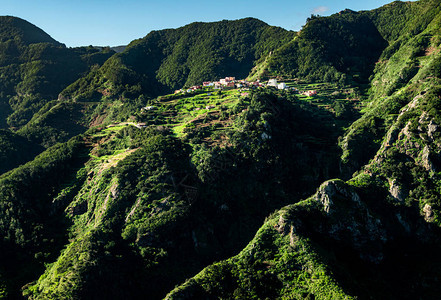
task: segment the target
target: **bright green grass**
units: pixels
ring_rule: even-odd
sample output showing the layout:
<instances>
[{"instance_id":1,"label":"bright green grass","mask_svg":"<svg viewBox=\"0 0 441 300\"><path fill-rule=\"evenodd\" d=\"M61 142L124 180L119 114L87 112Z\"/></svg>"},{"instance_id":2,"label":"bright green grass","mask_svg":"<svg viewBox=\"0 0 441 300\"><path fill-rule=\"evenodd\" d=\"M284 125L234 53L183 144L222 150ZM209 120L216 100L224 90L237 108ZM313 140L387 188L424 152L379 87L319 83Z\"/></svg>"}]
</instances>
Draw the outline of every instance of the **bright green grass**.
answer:
<instances>
[{"instance_id":1,"label":"bright green grass","mask_svg":"<svg viewBox=\"0 0 441 300\"><path fill-rule=\"evenodd\" d=\"M230 109L238 102L241 91L235 89L231 90L223 90L219 96L218 91L203 93L196 95L184 95L180 98L175 99L168 101L163 101L156 103L159 107L156 113L163 113L168 112L169 116L165 117L167 124L161 124L171 126L172 130L176 136L182 136L184 128L192 121L198 119L202 119L209 115L211 115L219 113L221 109ZM212 107L210 109L206 109L207 105Z\"/></svg>"},{"instance_id":2,"label":"bright green grass","mask_svg":"<svg viewBox=\"0 0 441 300\"><path fill-rule=\"evenodd\" d=\"M103 129L103 132L109 133L118 132L129 125L130 124L124 124L122 125L118 125L110 127Z\"/></svg>"}]
</instances>

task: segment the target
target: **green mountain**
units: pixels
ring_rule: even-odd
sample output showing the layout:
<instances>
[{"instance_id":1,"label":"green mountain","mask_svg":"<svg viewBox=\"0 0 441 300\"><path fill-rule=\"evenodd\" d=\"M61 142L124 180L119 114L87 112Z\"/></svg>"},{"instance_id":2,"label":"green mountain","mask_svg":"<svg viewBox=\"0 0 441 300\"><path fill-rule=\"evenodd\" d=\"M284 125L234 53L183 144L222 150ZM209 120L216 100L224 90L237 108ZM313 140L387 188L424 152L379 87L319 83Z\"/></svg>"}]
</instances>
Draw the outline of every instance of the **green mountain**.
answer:
<instances>
[{"instance_id":1,"label":"green mountain","mask_svg":"<svg viewBox=\"0 0 441 300\"><path fill-rule=\"evenodd\" d=\"M19 45L20 53L0 56L21 71L8 87L0 89L9 109L4 115L11 127L15 117L30 112L14 130L0 130L0 298L40 299L294 299L438 299L441 276L441 155L441 1L423 0L413 2L394 2L374 10L358 12L346 10L329 17L311 16L300 32L290 32L253 19L190 24L181 28L153 32L127 46L123 52L115 54L93 48L68 49L25 21L7 17L6 43ZM172 90L227 76L254 79L278 78L290 88L281 90L272 87L221 89L206 88L189 93L170 94ZM64 81L51 81L51 67L59 63L67 67L75 62L85 68L65 71ZM36 59L43 66L31 80L29 48L43 49ZM24 100L35 96L35 106ZM315 89L316 96L301 93ZM23 106L12 106L20 98ZM23 86L28 94L18 93Z\"/></svg>"},{"instance_id":2,"label":"green mountain","mask_svg":"<svg viewBox=\"0 0 441 300\"><path fill-rule=\"evenodd\" d=\"M357 171L349 181L334 180L325 182L312 197L282 209L270 217L247 247L236 256L209 266L170 293L166 299L217 298L288 298L347 299L353 297L371 299L433 299L439 294L438 285L441 267L437 255L439 251L439 188L438 103L441 98L440 89L441 78L439 74L441 6L439 1L395 2L373 11L358 13L368 16L389 45L382 52L370 78L370 86L363 115L352 124L340 140L342 151L342 177ZM355 12L343 12L329 19L339 18Z\"/></svg>"},{"instance_id":3,"label":"green mountain","mask_svg":"<svg viewBox=\"0 0 441 300\"><path fill-rule=\"evenodd\" d=\"M3 128L10 127L20 127L27 123L36 112L48 101L58 98L58 94L67 86L89 70L92 66L101 64L114 53L108 50L102 51L92 48L68 48L54 40L40 29L24 20L14 17L0 17L0 66L2 77L0 92L1 117L0 123Z\"/></svg>"},{"instance_id":4,"label":"green mountain","mask_svg":"<svg viewBox=\"0 0 441 300\"><path fill-rule=\"evenodd\" d=\"M40 111L40 119L45 110L39 111L49 103L56 104L53 100L57 99L59 94L63 89L93 68L100 65L115 52L108 49L98 50L91 47L73 48L68 48L53 39L42 30L22 19L6 16L8 17L0 17L0 71L2 78L0 85L0 128L11 129L20 136L25 136L31 146L22 146L21 153L17 153L17 148L25 142L21 141L16 145L12 146L9 139L6 148L2 149L2 158L5 162L0 169L1 173L29 160L42 151L41 145L46 147L58 141L65 141L70 137L84 131L85 127L80 130L75 128L81 126L77 120L70 118L71 124L63 126L70 117L66 114L60 117L61 123L56 124L51 127L35 126L35 122L23 130L24 134L16 131L25 125ZM14 134L1 131L6 140Z\"/></svg>"},{"instance_id":5,"label":"green mountain","mask_svg":"<svg viewBox=\"0 0 441 300\"><path fill-rule=\"evenodd\" d=\"M424 94L437 86L439 75L439 53L436 49L439 45L440 15L440 6L439 1L420 1L409 3L395 2L373 11L367 13L377 25L381 33L390 44L383 52L379 58L372 75L368 95L369 104L365 114L358 120L352 124L341 143L343 154L343 162L350 175L371 159L379 148L384 136L404 106L420 93ZM395 23L387 25L386 21L393 18L399 20Z\"/></svg>"},{"instance_id":6,"label":"green mountain","mask_svg":"<svg viewBox=\"0 0 441 300\"><path fill-rule=\"evenodd\" d=\"M167 93L185 86L200 85L203 81L214 80L227 76L234 76L238 78L245 78L256 62L291 39L295 33L287 31L281 28L270 26L259 20L251 18L234 21L225 21L210 23L193 23L177 29L154 31L143 38L130 43L123 52L114 56L99 69L71 85L61 94L65 97L71 99L97 101L104 97L117 97L132 98L142 94L152 97Z\"/></svg>"},{"instance_id":7,"label":"green mountain","mask_svg":"<svg viewBox=\"0 0 441 300\"><path fill-rule=\"evenodd\" d=\"M0 174L1 174L31 160L44 149L37 144L33 144L23 137L12 132L7 130L0 130L0 160L2 163L0 167Z\"/></svg>"},{"instance_id":8,"label":"green mountain","mask_svg":"<svg viewBox=\"0 0 441 300\"><path fill-rule=\"evenodd\" d=\"M328 17L312 16L293 40L276 50L264 61L253 70L252 76L264 77L279 76L295 78L304 78L308 80L320 80L338 82L343 85L347 82L354 81L361 83L366 83L374 67L376 61L387 44L370 17L363 13L347 10Z\"/></svg>"}]
</instances>

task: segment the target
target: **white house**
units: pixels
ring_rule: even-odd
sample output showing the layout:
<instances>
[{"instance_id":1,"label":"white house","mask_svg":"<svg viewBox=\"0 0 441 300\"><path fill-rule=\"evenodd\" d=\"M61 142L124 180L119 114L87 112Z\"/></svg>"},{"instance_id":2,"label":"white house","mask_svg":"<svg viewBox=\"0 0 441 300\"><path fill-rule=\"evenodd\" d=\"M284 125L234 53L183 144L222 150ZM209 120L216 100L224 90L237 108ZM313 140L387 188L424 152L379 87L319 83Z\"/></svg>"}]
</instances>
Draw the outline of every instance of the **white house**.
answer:
<instances>
[{"instance_id":1,"label":"white house","mask_svg":"<svg viewBox=\"0 0 441 300\"><path fill-rule=\"evenodd\" d=\"M278 84L276 79L270 79L268 82L267 86L272 86L277 87L277 83Z\"/></svg>"},{"instance_id":2,"label":"white house","mask_svg":"<svg viewBox=\"0 0 441 300\"><path fill-rule=\"evenodd\" d=\"M279 87L277 88L281 90L286 89L286 83L282 82L283 83L279 83L277 87Z\"/></svg>"}]
</instances>

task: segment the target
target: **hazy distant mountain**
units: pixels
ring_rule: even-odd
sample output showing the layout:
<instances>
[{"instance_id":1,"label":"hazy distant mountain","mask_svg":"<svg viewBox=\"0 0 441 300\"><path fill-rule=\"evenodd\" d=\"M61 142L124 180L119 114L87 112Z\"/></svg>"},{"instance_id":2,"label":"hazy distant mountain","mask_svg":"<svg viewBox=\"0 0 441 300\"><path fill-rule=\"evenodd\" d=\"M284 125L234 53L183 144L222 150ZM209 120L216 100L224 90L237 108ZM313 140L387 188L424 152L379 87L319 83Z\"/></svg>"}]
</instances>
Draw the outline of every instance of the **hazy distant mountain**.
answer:
<instances>
[{"instance_id":1,"label":"hazy distant mountain","mask_svg":"<svg viewBox=\"0 0 441 300\"><path fill-rule=\"evenodd\" d=\"M123 52L127 46L128 45L123 45L119 46L114 46L110 48L117 53Z\"/></svg>"},{"instance_id":2,"label":"hazy distant mountain","mask_svg":"<svg viewBox=\"0 0 441 300\"><path fill-rule=\"evenodd\" d=\"M103 50L105 50L109 49L117 53L123 52L124 50L127 46L123 46L124 45L120 46L116 46L114 47L106 46L92 46L96 49Z\"/></svg>"}]
</instances>

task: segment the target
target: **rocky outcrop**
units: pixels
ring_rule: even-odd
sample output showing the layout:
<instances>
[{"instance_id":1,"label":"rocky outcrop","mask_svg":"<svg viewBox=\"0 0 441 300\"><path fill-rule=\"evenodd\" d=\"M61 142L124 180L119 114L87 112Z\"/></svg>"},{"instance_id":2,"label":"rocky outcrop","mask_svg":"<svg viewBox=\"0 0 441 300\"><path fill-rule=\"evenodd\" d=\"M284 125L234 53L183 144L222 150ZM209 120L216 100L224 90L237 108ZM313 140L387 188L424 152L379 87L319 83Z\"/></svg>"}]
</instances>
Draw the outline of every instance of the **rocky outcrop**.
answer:
<instances>
[{"instance_id":1,"label":"rocky outcrop","mask_svg":"<svg viewBox=\"0 0 441 300\"><path fill-rule=\"evenodd\" d=\"M439 126L434 123L432 119L428 125L427 134L428 132L428 137L432 140L434 140L435 136L434 138L434 133L438 132L439 128Z\"/></svg>"},{"instance_id":2,"label":"rocky outcrop","mask_svg":"<svg viewBox=\"0 0 441 300\"><path fill-rule=\"evenodd\" d=\"M376 263L382 260L383 256L381 249L383 244L387 241L387 234L380 220L374 217L372 213L368 208L361 200L358 194L347 185L341 181L337 180L333 180L323 183L314 197L321 205L323 210L328 216L327 224L324 228L330 236L337 240L344 241L360 252L360 257ZM376 249L373 251L365 251L368 249Z\"/></svg>"},{"instance_id":3,"label":"rocky outcrop","mask_svg":"<svg viewBox=\"0 0 441 300\"><path fill-rule=\"evenodd\" d=\"M421 156L421 164L427 171L431 172L435 172L435 168L430 158L431 154L430 150L428 145L426 145L421 153L420 158Z\"/></svg>"},{"instance_id":4,"label":"rocky outcrop","mask_svg":"<svg viewBox=\"0 0 441 300\"><path fill-rule=\"evenodd\" d=\"M340 180L331 180L322 184L314 196L310 197L308 207L295 205L288 209L286 214L281 214L278 221L274 227L280 234L289 235L291 243L295 242L296 236L304 234L309 234L313 231L333 239L340 244L345 245L357 251L362 259L370 262L379 263L384 259L383 246L388 240L388 236L382 223L361 199L359 195L348 185ZM317 218L316 213L319 213L324 217L320 222L310 221ZM313 213L315 217L311 216Z\"/></svg>"},{"instance_id":5,"label":"rocky outcrop","mask_svg":"<svg viewBox=\"0 0 441 300\"><path fill-rule=\"evenodd\" d=\"M68 208L68 212L71 216L75 216L85 214L83 213L87 212L88 205L87 201L83 201L83 202L78 203L74 206L72 206Z\"/></svg>"},{"instance_id":6,"label":"rocky outcrop","mask_svg":"<svg viewBox=\"0 0 441 300\"><path fill-rule=\"evenodd\" d=\"M432 222L434 219L434 214L432 206L428 204L425 204L423 208L423 212L425 221L428 222Z\"/></svg>"},{"instance_id":7,"label":"rocky outcrop","mask_svg":"<svg viewBox=\"0 0 441 300\"><path fill-rule=\"evenodd\" d=\"M388 179L389 183L389 192L392 197L396 200L400 202L403 202L407 196L408 193L399 185L396 179Z\"/></svg>"}]
</instances>

